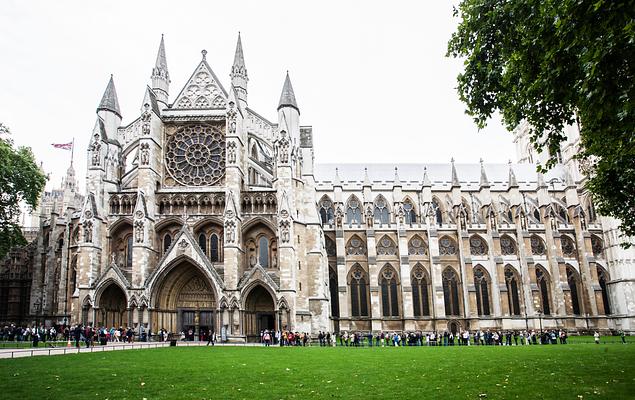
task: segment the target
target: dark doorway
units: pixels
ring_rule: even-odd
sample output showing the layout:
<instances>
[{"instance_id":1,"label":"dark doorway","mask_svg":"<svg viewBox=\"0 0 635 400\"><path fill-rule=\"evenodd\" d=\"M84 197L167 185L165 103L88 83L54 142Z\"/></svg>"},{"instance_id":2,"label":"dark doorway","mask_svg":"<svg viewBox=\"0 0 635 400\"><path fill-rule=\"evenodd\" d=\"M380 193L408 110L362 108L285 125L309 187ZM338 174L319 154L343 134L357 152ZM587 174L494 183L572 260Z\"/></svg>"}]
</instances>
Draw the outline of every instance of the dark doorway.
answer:
<instances>
[{"instance_id":1,"label":"dark doorway","mask_svg":"<svg viewBox=\"0 0 635 400\"><path fill-rule=\"evenodd\" d=\"M270 293L263 287L259 285L250 290L245 303L244 331L249 342L256 342L260 341L260 332L266 330L273 331L276 329L275 322L274 300Z\"/></svg>"}]
</instances>

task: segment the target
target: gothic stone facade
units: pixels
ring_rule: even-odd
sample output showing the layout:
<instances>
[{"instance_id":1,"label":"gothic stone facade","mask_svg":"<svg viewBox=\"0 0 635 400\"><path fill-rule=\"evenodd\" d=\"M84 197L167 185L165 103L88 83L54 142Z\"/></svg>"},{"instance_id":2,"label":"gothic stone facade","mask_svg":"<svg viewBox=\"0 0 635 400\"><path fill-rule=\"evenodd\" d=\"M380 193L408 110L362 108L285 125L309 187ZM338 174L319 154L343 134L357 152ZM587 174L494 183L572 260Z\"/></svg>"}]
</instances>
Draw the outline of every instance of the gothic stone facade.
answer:
<instances>
[{"instance_id":1,"label":"gothic stone facade","mask_svg":"<svg viewBox=\"0 0 635 400\"><path fill-rule=\"evenodd\" d=\"M277 122L271 122L247 106L248 77L239 36L227 91L203 56L182 90L169 102L169 77L163 40L137 118L124 126L112 77L99 105L87 156L86 195L79 206L70 200L42 216L33 256L30 314L50 321L150 328L154 332L162 328L172 331L213 329L231 341L254 340L262 329L287 329L316 333L321 330L407 330L563 327L574 330L597 329L633 329L633 280L632 255L616 248L617 238L606 229L607 220L597 216L571 165L562 165L542 177L524 157L526 136L520 128L516 136L522 163L513 165L314 165L312 127L299 125L300 112L288 74L279 100Z\"/></svg>"}]
</instances>

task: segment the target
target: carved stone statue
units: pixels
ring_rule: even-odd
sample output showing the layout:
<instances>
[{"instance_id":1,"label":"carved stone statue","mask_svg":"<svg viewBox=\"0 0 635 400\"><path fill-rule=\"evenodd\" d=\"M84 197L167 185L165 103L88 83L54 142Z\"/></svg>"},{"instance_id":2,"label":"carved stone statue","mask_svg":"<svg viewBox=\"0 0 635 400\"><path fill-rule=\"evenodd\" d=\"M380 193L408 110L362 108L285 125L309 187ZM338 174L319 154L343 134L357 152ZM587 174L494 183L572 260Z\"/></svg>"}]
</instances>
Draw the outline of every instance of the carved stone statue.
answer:
<instances>
[{"instance_id":1,"label":"carved stone statue","mask_svg":"<svg viewBox=\"0 0 635 400\"><path fill-rule=\"evenodd\" d=\"M93 232L92 234L93 227L93 223L90 221L85 221L83 225L84 227L84 241L88 243L92 243L92 238Z\"/></svg>"},{"instance_id":2,"label":"carved stone statue","mask_svg":"<svg viewBox=\"0 0 635 400\"><path fill-rule=\"evenodd\" d=\"M227 159L228 163L232 164L236 162L236 143L233 141L229 141L227 144Z\"/></svg>"}]
</instances>

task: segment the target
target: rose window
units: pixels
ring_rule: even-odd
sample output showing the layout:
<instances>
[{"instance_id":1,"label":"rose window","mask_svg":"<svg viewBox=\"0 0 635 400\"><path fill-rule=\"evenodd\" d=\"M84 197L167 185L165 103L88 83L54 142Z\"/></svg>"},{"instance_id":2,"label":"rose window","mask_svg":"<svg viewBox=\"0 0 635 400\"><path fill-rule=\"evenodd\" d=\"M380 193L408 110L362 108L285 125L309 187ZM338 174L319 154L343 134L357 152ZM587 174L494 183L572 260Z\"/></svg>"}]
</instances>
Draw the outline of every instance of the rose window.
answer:
<instances>
[{"instance_id":1,"label":"rose window","mask_svg":"<svg viewBox=\"0 0 635 400\"><path fill-rule=\"evenodd\" d=\"M180 128L176 133L168 137L166 149L166 165L169 173L179 183L190 186L209 186L218 183L224 175L225 167L225 139L220 129L207 125L194 125Z\"/></svg>"}]
</instances>

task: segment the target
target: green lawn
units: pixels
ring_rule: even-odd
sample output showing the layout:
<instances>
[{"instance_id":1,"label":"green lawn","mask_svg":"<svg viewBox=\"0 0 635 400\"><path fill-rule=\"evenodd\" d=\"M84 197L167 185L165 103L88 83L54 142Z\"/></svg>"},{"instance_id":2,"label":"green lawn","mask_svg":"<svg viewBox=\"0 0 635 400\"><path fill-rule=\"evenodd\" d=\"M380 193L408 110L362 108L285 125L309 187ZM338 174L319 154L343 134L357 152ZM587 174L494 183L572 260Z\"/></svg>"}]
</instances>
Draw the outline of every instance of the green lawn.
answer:
<instances>
[{"instance_id":1,"label":"green lawn","mask_svg":"<svg viewBox=\"0 0 635 400\"><path fill-rule=\"evenodd\" d=\"M467 347L343 348L180 347L5 360L0 360L0 391L2 398L75 399L199 399L215 398L258 399L364 398L417 399L427 398L487 399L594 399L599 398L620 399L635 398L635 345L610 344L579 344L550 346L488 347L473 346Z\"/></svg>"}]
</instances>

